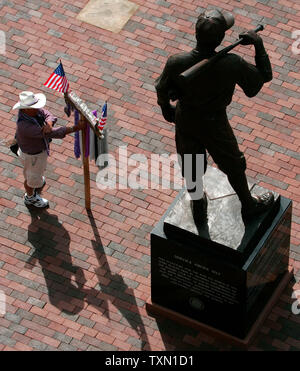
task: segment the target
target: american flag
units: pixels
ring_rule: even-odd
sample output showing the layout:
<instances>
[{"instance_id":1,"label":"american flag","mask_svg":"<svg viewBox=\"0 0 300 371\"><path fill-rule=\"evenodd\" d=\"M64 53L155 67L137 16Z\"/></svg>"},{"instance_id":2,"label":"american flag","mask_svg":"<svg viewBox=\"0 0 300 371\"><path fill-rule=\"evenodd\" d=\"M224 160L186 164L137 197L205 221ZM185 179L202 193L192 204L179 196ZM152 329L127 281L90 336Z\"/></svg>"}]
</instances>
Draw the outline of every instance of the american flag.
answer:
<instances>
[{"instance_id":1,"label":"american flag","mask_svg":"<svg viewBox=\"0 0 300 371\"><path fill-rule=\"evenodd\" d=\"M101 130L103 130L104 125L105 126L107 119L107 102L105 102L104 106L103 104L102 110L101 117L99 121L98 128Z\"/></svg>"},{"instance_id":2,"label":"american flag","mask_svg":"<svg viewBox=\"0 0 300 371\"><path fill-rule=\"evenodd\" d=\"M62 63L61 62L48 79L44 84L44 86L57 91L60 92L64 93L68 92L69 87L69 83L65 75L65 74Z\"/></svg>"}]
</instances>

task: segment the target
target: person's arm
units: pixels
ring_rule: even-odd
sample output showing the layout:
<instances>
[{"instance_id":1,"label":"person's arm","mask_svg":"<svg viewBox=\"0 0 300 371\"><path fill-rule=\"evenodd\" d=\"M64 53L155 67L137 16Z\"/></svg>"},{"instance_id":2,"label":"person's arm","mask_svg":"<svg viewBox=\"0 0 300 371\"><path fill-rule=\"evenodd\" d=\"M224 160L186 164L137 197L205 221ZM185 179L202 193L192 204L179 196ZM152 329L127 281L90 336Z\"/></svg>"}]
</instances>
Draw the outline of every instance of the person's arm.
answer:
<instances>
[{"instance_id":1,"label":"person's arm","mask_svg":"<svg viewBox=\"0 0 300 371\"><path fill-rule=\"evenodd\" d=\"M45 109L41 109L41 112L44 118L45 122L46 122L54 124L57 122L57 117L55 116L49 111Z\"/></svg>"},{"instance_id":2,"label":"person's arm","mask_svg":"<svg viewBox=\"0 0 300 371\"><path fill-rule=\"evenodd\" d=\"M75 126L69 127L61 127L55 128L53 127L54 125L57 121L57 117L56 117L50 113L51 112L47 110L42 108L41 113L43 116L45 121L45 125L42 129L42 133L45 137L50 138L52 138L61 139L65 137L65 135L73 133L80 130L84 127L84 124L80 123Z\"/></svg>"},{"instance_id":3,"label":"person's arm","mask_svg":"<svg viewBox=\"0 0 300 371\"><path fill-rule=\"evenodd\" d=\"M67 134L71 134L75 132L79 131L85 127L85 122L80 122L76 125L74 125L70 127L64 127L52 128L52 131L49 133L45 134L45 137L48 138L53 138L60 139L64 138Z\"/></svg>"},{"instance_id":4,"label":"person's arm","mask_svg":"<svg viewBox=\"0 0 300 371\"><path fill-rule=\"evenodd\" d=\"M172 57L168 59L168 60L162 73L159 77L155 82L155 87L157 94L157 103L161 108L163 116L167 122L175 122L175 108L170 102L170 98L169 93L171 89L171 71Z\"/></svg>"},{"instance_id":5,"label":"person's arm","mask_svg":"<svg viewBox=\"0 0 300 371\"><path fill-rule=\"evenodd\" d=\"M262 75L264 79L264 82L268 82L272 80L273 77L271 64L269 58L268 54L267 54L262 41L260 42L262 43L255 44L255 49L256 53L255 58L256 66Z\"/></svg>"},{"instance_id":6,"label":"person's arm","mask_svg":"<svg viewBox=\"0 0 300 371\"><path fill-rule=\"evenodd\" d=\"M51 132L47 134L44 135L42 128L37 125L33 125L32 123L28 124L25 121L23 126L21 121L18 125L19 134L24 137L29 138L35 139L52 138L62 139L63 138L68 134L70 134L80 130L84 128L85 124L85 122L80 122L75 126L68 127L63 126L65 127L52 128Z\"/></svg>"},{"instance_id":7,"label":"person's arm","mask_svg":"<svg viewBox=\"0 0 300 371\"><path fill-rule=\"evenodd\" d=\"M50 134L54 125L57 121L57 117L56 117L50 113L51 112L45 109L41 109L40 112L44 118L45 124L42 129L43 134L45 135Z\"/></svg>"},{"instance_id":8,"label":"person's arm","mask_svg":"<svg viewBox=\"0 0 300 371\"><path fill-rule=\"evenodd\" d=\"M239 73L239 77L237 83L243 90L247 96L252 97L256 95L261 89L264 83L268 82L272 80L272 70L269 58L265 50L262 39L258 34L253 31L248 32L240 35L244 40L241 45L254 45L255 49L255 59L256 65L250 64L240 57Z\"/></svg>"},{"instance_id":9,"label":"person's arm","mask_svg":"<svg viewBox=\"0 0 300 371\"><path fill-rule=\"evenodd\" d=\"M80 121L78 124L71 127L66 127L66 135L69 134L71 134L81 130L86 126L86 124L83 120L83 122Z\"/></svg>"}]
</instances>

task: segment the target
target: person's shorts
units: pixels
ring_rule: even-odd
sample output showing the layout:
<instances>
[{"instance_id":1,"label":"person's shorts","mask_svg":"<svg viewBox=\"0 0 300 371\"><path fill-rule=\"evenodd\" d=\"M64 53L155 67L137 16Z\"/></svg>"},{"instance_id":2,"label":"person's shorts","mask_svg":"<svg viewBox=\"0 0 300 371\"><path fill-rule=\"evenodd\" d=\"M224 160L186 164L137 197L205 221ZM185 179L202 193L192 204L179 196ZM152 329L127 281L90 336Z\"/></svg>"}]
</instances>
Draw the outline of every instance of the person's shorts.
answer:
<instances>
[{"instance_id":1,"label":"person's shorts","mask_svg":"<svg viewBox=\"0 0 300 371\"><path fill-rule=\"evenodd\" d=\"M39 188L43 186L43 176L46 169L48 155L46 150L38 154L34 155L30 155L22 152L19 147L18 154L21 162L23 166L23 174L28 186L32 188Z\"/></svg>"}]
</instances>

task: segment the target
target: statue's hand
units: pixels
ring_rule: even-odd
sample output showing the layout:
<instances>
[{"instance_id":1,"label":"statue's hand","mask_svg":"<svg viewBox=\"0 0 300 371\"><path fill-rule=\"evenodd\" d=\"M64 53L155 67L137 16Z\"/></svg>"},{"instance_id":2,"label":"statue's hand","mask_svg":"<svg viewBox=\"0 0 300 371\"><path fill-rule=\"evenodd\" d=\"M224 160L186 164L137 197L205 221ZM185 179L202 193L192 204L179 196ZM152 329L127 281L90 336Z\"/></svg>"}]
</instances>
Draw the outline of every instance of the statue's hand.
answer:
<instances>
[{"instance_id":1,"label":"statue's hand","mask_svg":"<svg viewBox=\"0 0 300 371\"><path fill-rule=\"evenodd\" d=\"M174 123L175 121L175 113L176 107L171 105L170 105L166 107L160 107L162 108L162 112L163 116L166 121Z\"/></svg>"},{"instance_id":2,"label":"statue's hand","mask_svg":"<svg viewBox=\"0 0 300 371\"><path fill-rule=\"evenodd\" d=\"M244 45L257 45L263 42L260 36L255 32L251 30L252 31L244 32L246 33L241 33L239 36L242 40L241 44Z\"/></svg>"}]
</instances>

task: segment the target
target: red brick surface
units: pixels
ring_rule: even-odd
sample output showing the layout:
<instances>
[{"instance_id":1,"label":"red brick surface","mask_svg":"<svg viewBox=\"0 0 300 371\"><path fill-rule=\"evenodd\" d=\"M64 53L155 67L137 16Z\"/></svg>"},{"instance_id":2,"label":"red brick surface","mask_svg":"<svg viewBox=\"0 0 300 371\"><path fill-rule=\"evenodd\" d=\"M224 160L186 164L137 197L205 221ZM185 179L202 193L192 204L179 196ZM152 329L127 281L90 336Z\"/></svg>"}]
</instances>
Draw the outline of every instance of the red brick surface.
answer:
<instances>
[{"instance_id":1,"label":"red brick surface","mask_svg":"<svg viewBox=\"0 0 300 371\"><path fill-rule=\"evenodd\" d=\"M91 163L92 213L88 215L84 207L84 192L81 162L73 158L73 137L54 142L47 172L47 185L43 195L50 200L51 209L38 215L30 213L23 203L23 175L18 159L4 146L4 141L13 137L15 130L15 113L11 110L21 90L43 91L47 96L49 109L60 118L60 124L67 124L62 96L42 86L61 58L72 87L94 110L108 98L109 106L109 147L111 153L117 153L120 145L127 145L128 153L143 153L149 158L152 153L174 153L174 127L164 121L157 106L153 84L169 55L192 48L194 44L193 25L202 7L221 5L216 1L132 0L140 6L120 33L116 34L76 20L76 16L88 1L36 1L13 0L0 2L0 30L6 33L6 55L0 55L0 109L1 125L0 140L0 289L7 294L7 314L0 318L0 350L58 349L63 350L219 350L232 348L206 335L165 320L157 320L147 315L144 303L150 299L150 232L177 194L171 190L138 190L125 189L102 191L97 188L95 181L98 168ZM251 350L300 350L300 316L291 312L293 290L300 290L300 201L299 56L292 54L292 32L299 28L299 4L296 0L224 1L222 7L236 15L236 24L225 39L224 46L233 41L242 30L254 28L257 23L264 23L267 29L262 33L274 70L274 79L253 99L247 99L238 87L228 112L232 125L247 159L247 175L263 186L293 200L293 216L290 259L295 275L255 338ZM253 62L253 48L240 46L236 52Z\"/></svg>"}]
</instances>

